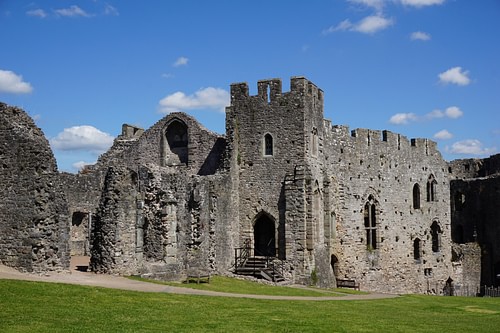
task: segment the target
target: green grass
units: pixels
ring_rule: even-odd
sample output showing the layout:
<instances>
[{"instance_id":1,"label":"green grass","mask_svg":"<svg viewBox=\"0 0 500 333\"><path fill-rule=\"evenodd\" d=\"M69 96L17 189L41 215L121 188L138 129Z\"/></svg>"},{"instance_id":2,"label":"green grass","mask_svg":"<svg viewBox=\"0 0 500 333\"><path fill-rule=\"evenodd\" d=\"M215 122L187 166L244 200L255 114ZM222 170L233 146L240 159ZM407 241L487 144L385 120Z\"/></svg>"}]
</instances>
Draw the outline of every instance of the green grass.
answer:
<instances>
[{"instance_id":1,"label":"green grass","mask_svg":"<svg viewBox=\"0 0 500 333\"><path fill-rule=\"evenodd\" d=\"M479 298L412 296L405 296L393 299L357 301L284 301L215 297L133 292L84 286L7 280L0 280L0 332L455 332L500 332L500 298Z\"/></svg>"},{"instance_id":2,"label":"green grass","mask_svg":"<svg viewBox=\"0 0 500 333\"><path fill-rule=\"evenodd\" d=\"M343 296L346 294L352 293L363 294L362 292L344 289L332 289L328 290L324 289L308 288L296 288L284 286L274 286L251 281L227 277L221 276L214 276L210 277L210 283L203 282L198 284L194 283L169 282L159 281L132 276L131 276L130 279L141 281L180 287L204 290L242 294L267 295L292 296L310 296L314 297L335 296Z\"/></svg>"}]
</instances>

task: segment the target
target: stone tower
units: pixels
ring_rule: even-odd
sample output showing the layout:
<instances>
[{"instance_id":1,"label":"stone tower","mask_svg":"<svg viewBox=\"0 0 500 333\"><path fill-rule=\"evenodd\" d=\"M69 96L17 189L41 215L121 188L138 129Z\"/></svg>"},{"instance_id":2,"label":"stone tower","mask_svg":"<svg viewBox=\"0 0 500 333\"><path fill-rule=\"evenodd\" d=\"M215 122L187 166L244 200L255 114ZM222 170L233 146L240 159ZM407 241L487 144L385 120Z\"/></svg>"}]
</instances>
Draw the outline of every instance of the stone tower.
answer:
<instances>
[{"instance_id":1,"label":"stone tower","mask_svg":"<svg viewBox=\"0 0 500 333\"><path fill-rule=\"evenodd\" d=\"M280 79L263 80L258 82L258 94L250 97L247 83L231 84L231 104L226 111L226 129L231 159L231 171L237 185L240 243L250 240L256 256L275 255L294 267L295 280L307 281L315 267L315 242L323 235L322 214L313 214L311 210L321 203L313 198L323 185L321 172L322 166L317 161L319 154L319 139L322 135L323 109L323 92L308 80L302 77L291 78L290 92L282 92L282 83Z\"/></svg>"}]
</instances>

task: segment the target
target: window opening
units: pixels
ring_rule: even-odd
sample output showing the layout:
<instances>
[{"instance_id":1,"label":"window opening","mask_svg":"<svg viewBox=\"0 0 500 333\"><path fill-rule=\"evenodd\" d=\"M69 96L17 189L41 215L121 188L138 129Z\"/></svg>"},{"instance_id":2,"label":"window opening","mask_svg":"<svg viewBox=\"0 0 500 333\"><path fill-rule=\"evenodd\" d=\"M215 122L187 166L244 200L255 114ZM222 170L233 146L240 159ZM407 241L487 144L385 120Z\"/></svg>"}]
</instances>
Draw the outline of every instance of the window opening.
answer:
<instances>
[{"instance_id":1,"label":"window opening","mask_svg":"<svg viewBox=\"0 0 500 333\"><path fill-rule=\"evenodd\" d=\"M437 221L434 221L431 226L432 247L432 251L435 252L439 252L440 250L440 239L441 229Z\"/></svg>"},{"instance_id":2,"label":"window opening","mask_svg":"<svg viewBox=\"0 0 500 333\"><path fill-rule=\"evenodd\" d=\"M312 150L311 151L313 156L317 156L318 150L318 139L317 128L313 128L312 133L312 142L311 140L312 148L311 146Z\"/></svg>"},{"instance_id":3,"label":"window opening","mask_svg":"<svg viewBox=\"0 0 500 333\"><path fill-rule=\"evenodd\" d=\"M437 201L436 191L437 183L437 182L434 176L432 175L430 175L427 182L427 202L430 202Z\"/></svg>"},{"instance_id":4,"label":"window opening","mask_svg":"<svg viewBox=\"0 0 500 333\"><path fill-rule=\"evenodd\" d=\"M377 238L376 231L377 233L376 224L376 209L374 197L370 196L367 203L365 204L364 211L364 222L366 234L366 244L368 250L372 250L377 248Z\"/></svg>"},{"instance_id":5,"label":"window opening","mask_svg":"<svg viewBox=\"0 0 500 333\"><path fill-rule=\"evenodd\" d=\"M415 238L413 246L414 258L416 261L420 261L421 257L421 241L419 238Z\"/></svg>"},{"instance_id":6,"label":"window opening","mask_svg":"<svg viewBox=\"0 0 500 333\"><path fill-rule=\"evenodd\" d=\"M273 154L273 139L271 135L270 134L266 134L264 138L264 155L268 156L272 156Z\"/></svg>"},{"instance_id":7,"label":"window opening","mask_svg":"<svg viewBox=\"0 0 500 333\"><path fill-rule=\"evenodd\" d=\"M413 208L416 209L420 209L420 188L418 184L416 182L413 187Z\"/></svg>"}]
</instances>

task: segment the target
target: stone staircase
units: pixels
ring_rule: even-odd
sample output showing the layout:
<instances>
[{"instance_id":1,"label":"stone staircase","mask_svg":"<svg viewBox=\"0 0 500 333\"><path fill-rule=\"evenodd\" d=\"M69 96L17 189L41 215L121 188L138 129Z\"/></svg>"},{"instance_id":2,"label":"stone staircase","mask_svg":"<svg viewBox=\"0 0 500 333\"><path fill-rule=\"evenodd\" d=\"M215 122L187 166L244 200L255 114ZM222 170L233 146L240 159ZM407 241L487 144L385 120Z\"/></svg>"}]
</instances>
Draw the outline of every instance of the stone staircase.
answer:
<instances>
[{"instance_id":1,"label":"stone staircase","mask_svg":"<svg viewBox=\"0 0 500 333\"><path fill-rule=\"evenodd\" d=\"M281 282L286 280L278 271L274 265L269 259L268 257L262 257L256 256L254 257L249 257L245 260L243 264L235 268L235 274L251 276L258 278L262 278L272 282Z\"/></svg>"}]
</instances>

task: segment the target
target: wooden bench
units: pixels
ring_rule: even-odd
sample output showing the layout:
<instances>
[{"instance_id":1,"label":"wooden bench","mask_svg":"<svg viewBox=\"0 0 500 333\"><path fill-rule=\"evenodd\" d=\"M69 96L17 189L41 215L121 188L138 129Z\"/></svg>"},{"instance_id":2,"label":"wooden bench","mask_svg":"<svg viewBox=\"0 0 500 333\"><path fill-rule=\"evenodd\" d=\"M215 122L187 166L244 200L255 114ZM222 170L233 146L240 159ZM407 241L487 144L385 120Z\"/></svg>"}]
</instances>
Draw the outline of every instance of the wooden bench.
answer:
<instances>
[{"instance_id":1,"label":"wooden bench","mask_svg":"<svg viewBox=\"0 0 500 333\"><path fill-rule=\"evenodd\" d=\"M210 274L206 273L191 273L187 275L186 283L191 283L189 282L194 281L198 284L205 281L206 283L210 283Z\"/></svg>"},{"instance_id":2,"label":"wooden bench","mask_svg":"<svg viewBox=\"0 0 500 333\"><path fill-rule=\"evenodd\" d=\"M337 287L340 288L352 288L356 290L360 290L360 286L359 285L355 280L347 279L337 279Z\"/></svg>"}]
</instances>

